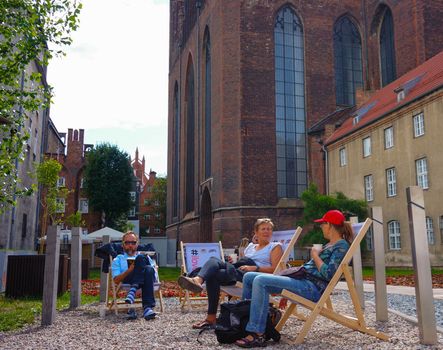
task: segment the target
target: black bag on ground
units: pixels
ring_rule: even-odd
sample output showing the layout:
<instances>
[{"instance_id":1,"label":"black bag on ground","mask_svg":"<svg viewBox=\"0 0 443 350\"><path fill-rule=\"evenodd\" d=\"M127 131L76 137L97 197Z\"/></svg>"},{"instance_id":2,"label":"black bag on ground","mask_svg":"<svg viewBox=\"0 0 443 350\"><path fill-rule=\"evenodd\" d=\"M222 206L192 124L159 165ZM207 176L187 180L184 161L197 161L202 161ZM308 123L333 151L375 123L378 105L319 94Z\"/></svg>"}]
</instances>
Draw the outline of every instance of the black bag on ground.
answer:
<instances>
[{"instance_id":1,"label":"black bag on ground","mask_svg":"<svg viewBox=\"0 0 443 350\"><path fill-rule=\"evenodd\" d=\"M248 333L245 328L249 320L250 306L250 300L242 300L238 301L226 302L220 305L220 313L215 326L215 333L219 343L227 344L234 343L235 341L247 336ZM281 317L281 312L270 304L265 333L265 337L267 340L272 339L277 343L280 339L280 333L275 328Z\"/></svg>"}]
</instances>

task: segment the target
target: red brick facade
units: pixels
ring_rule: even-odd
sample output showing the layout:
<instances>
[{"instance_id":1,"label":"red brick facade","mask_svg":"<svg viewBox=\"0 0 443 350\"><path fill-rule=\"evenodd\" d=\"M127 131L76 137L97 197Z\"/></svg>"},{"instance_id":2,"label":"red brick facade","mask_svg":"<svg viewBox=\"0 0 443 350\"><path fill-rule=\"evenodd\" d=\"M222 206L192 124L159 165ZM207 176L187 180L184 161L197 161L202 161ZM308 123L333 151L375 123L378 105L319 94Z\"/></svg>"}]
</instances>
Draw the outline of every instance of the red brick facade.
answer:
<instances>
[{"instance_id":1,"label":"red brick facade","mask_svg":"<svg viewBox=\"0 0 443 350\"><path fill-rule=\"evenodd\" d=\"M303 24L305 75L305 100L307 124L308 129L336 110L333 34L334 23L343 16L348 16L356 25L360 33L362 45L363 86L366 91L380 89L379 26L383 6L388 6L392 13L394 23L396 72L399 77L443 49L442 5L440 1L351 0L335 1L264 0L252 1L202 1L202 7L197 9L195 0L171 0L168 154L168 200L167 235L186 241L204 241L222 238L226 246L237 244L241 236L249 235L255 218L262 216L271 216L279 230L294 227L296 219L302 214L302 203L296 199L281 199L277 197L275 102L274 31L275 17L282 6L290 4ZM195 153L194 210L185 213L186 157L186 76L189 63L193 63L195 96ZM211 147L212 151L211 178L204 179L204 69L203 40L206 27L209 31L211 40L211 108L212 128ZM308 142L308 160L309 182L314 182L325 192L323 153L317 138L311 137ZM175 125L175 111L174 94L176 83L178 87L180 126ZM178 195L178 215L173 217L173 198ZM178 190L173 195L173 182L175 175L179 180ZM176 155L179 160L179 174L173 172ZM179 155L175 153L175 142L179 142ZM174 133L177 127L181 131L178 140Z\"/></svg>"}]
</instances>

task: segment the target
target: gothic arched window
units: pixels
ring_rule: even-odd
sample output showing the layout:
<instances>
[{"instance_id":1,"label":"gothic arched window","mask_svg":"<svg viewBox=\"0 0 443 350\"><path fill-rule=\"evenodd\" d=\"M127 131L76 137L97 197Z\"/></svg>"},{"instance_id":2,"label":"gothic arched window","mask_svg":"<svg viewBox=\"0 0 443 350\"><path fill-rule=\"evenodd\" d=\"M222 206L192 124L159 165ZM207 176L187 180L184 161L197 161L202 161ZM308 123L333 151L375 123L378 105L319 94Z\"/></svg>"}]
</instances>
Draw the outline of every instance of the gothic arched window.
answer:
<instances>
[{"instance_id":1,"label":"gothic arched window","mask_svg":"<svg viewBox=\"0 0 443 350\"><path fill-rule=\"evenodd\" d=\"M307 168L306 135L304 64L304 47L303 28L299 18L290 6L285 6L277 13L274 30L275 50L275 94L276 116L276 142L277 164L277 193L279 198L300 198L301 194L307 187Z\"/></svg>"},{"instance_id":2,"label":"gothic arched window","mask_svg":"<svg viewBox=\"0 0 443 350\"><path fill-rule=\"evenodd\" d=\"M172 217L178 217L179 185L179 168L180 146L180 117L179 98L179 94L178 85L176 81L174 89L173 110L174 115L173 116L173 143L174 147L173 162L173 179L172 183L173 185L172 196L172 200L173 210Z\"/></svg>"},{"instance_id":3,"label":"gothic arched window","mask_svg":"<svg viewBox=\"0 0 443 350\"><path fill-rule=\"evenodd\" d=\"M211 176L211 125L212 127L211 118L211 49L209 29L206 27L204 38L203 52L204 62L204 163L205 161L204 170L204 174L206 179Z\"/></svg>"},{"instance_id":4,"label":"gothic arched window","mask_svg":"<svg viewBox=\"0 0 443 350\"><path fill-rule=\"evenodd\" d=\"M380 51L381 73L382 87L388 84L396 79L395 49L394 42L394 27L392 14L389 8L387 6L383 16L382 23L380 29Z\"/></svg>"},{"instance_id":5,"label":"gothic arched window","mask_svg":"<svg viewBox=\"0 0 443 350\"><path fill-rule=\"evenodd\" d=\"M335 71L336 101L337 105L346 105L350 106L355 104L355 92L357 88L363 86L362 55L362 47L360 34L354 23L347 17L343 17L334 25L334 33L333 37L334 45Z\"/></svg>"},{"instance_id":6,"label":"gothic arched window","mask_svg":"<svg viewBox=\"0 0 443 350\"><path fill-rule=\"evenodd\" d=\"M186 150L185 154L186 156L185 187L185 211L186 213L194 210L194 189L195 167L195 152L194 148L195 130L195 102L194 79L194 72L192 60L190 57L187 71L186 80L186 134L185 138Z\"/></svg>"}]
</instances>

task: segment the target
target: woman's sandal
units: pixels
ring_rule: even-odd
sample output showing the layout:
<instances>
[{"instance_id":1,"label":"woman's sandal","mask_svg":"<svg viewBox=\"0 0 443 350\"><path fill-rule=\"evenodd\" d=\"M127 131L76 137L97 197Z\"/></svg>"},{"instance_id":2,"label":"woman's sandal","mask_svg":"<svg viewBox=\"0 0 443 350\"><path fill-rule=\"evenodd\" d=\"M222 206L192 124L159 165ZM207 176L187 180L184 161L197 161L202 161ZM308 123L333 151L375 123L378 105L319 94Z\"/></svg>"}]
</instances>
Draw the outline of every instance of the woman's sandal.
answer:
<instances>
[{"instance_id":1,"label":"woman's sandal","mask_svg":"<svg viewBox=\"0 0 443 350\"><path fill-rule=\"evenodd\" d=\"M192 328L195 329L211 329L215 328L215 322L211 322L207 320L204 320L202 321L192 325Z\"/></svg>"},{"instance_id":2,"label":"woman's sandal","mask_svg":"<svg viewBox=\"0 0 443 350\"><path fill-rule=\"evenodd\" d=\"M200 293L203 289L201 285L194 280L196 279L184 276L180 276L178 279L178 283L181 288L188 290L195 293Z\"/></svg>"},{"instance_id":3,"label":"woman's sandal","mask_svg":"<svg viewBox=\"0 0 443 350\"><path fill-rule=\"evenodd\" d=\"M266 347L266 340L264 336L265 335L259 335L255 333L250 333L249 336L252 336L252 339L248 339L247 337L237 340L235 343L237 346L245 348L264 347Z\"/></svg>"}]
</instances>

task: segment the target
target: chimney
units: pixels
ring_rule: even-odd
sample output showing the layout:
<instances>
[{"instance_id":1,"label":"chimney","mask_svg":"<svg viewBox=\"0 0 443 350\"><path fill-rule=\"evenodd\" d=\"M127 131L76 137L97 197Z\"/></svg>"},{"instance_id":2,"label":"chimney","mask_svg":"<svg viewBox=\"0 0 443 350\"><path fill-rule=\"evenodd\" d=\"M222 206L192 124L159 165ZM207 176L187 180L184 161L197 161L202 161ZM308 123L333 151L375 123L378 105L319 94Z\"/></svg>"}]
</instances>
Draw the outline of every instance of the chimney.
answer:
<instances>
[{"instance_id":1,"label":"chimney","mask_svg":"<svg viewBox=\"0 0 443 350\"><path fill-rule=\"evenodd\" d=\"M356 101L355 103L357 107L358 108L364 104L374 95L375 91L373 90L364 90L362 87L358 87L356 90Z\"/></svg>"}]
</instances>

